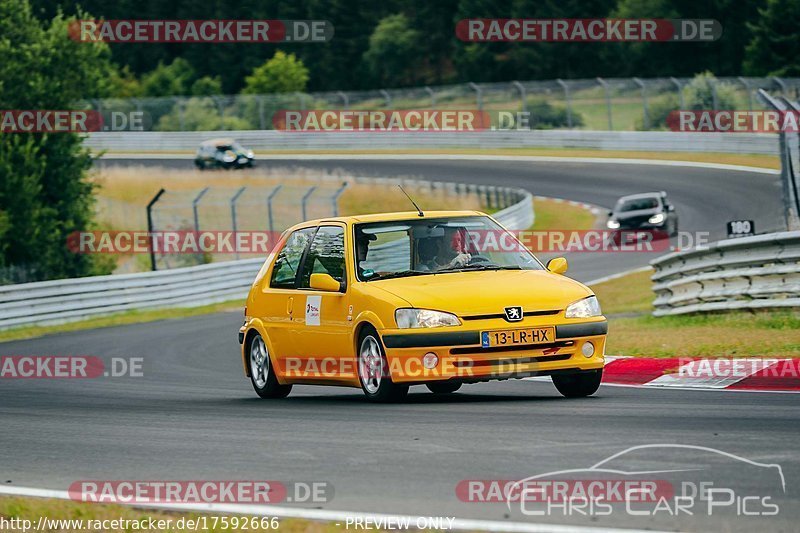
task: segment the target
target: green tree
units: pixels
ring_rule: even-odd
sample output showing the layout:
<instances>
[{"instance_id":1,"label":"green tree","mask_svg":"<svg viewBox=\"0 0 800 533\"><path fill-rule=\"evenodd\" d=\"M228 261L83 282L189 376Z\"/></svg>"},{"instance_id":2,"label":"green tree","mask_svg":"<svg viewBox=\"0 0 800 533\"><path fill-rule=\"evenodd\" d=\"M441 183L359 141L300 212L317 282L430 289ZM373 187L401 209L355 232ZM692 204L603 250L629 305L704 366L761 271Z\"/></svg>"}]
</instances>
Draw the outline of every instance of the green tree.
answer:
<instances>
[{"instance_id":1,"label":"green tree","mask_svg":"<svg viewBox=\"0 0 800 533\"><path fill-rule=\"evenodd\" d=\"M416 84L418 82L420 70L420 60L422 51L420 32L412 27L408 18L402 13L383 18L378 24L369 38L369 47L363 56L363 60L374 82L381 87L390 87Z\"/></svg>"},{"instance_id":2,"label":"green tree","mask_svg":"<svg viewBox=\"0 0 800 533\"><path fill-rule=\"evenodd\" d=\"M275 53L273 57L260 66L255 68L250 75L246 77L245 82L244 94L264 94L277 93L300 92L304 91L309 78L309 72L302 62L293 54L287 54L280 50Z\"/></svg>"},{"instance_id":3,"label":"green tree","mask_svg":"<svg viewBox=\"0 0 800 533\"><path fill-rule=\"evenodd\" d=\"M165 96L186 95L190 94L190 89L197 78L196 72L190 63L182 58L176 58L171 64L167 65L159 63L156 68L142 77L142 86L144 95L155 97Z\"/></svg>"},{"instance_id":4,"label":"green tree","mask_svg":"<svg viewBox=\"0 0 800 533\"><path fill-rule=\"evenodd\" d=\"M66 246L68 235L75 231L91 229L93 209L93 186L86 177L92 161L79 136L71 133L0 134L0 224L4 229L0 259L0 266L19 266L33 269L37 278L73 277L97 273L100 262L87 255L73 254ZM68 20L59 15L46 24L33 17L28 0L0 0L0 100L0 109L72 109L76 101L105 95L114 70L108 47L105 43L81 43L68 39ZM91 18L83 12L80 18Z\"/></svg>"},{"instance_id":5,"label":"green tree","mask_svg":"<svg viewBox=\"0 0 800 533\"><path fill-rule=\"evenodd\" d=\"M744 70L746 74L754 76L800 76L800 27L796 24L800 17L800 3L796 0L767 0L766 6L758 11L759 15L754 24L748 25L752 33L752 38L745 50Z\"/></svg>"}]
</instances>

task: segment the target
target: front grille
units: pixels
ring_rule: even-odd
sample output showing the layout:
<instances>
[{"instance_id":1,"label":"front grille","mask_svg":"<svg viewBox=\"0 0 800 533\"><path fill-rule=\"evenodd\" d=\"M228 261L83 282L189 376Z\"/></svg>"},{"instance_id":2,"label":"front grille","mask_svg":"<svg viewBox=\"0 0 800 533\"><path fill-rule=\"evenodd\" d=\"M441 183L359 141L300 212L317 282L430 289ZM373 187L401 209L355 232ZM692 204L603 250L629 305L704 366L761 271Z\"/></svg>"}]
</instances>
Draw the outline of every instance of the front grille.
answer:
<instances>
[{"instance_id":1,"label":"front grille","mask_svg":"<svg viewBox=\"0 0 800 533\"><path fill-rule=\"evenodd\" d=\"M472 315L462 316L461 318L466 321L496 319L505 319L505 313L498 313L496 314L492 314ZM559 314L560 310L542 310L540 311L523 311L523 318L534 316L546 316Z\"/></svg>"}]
</instances>

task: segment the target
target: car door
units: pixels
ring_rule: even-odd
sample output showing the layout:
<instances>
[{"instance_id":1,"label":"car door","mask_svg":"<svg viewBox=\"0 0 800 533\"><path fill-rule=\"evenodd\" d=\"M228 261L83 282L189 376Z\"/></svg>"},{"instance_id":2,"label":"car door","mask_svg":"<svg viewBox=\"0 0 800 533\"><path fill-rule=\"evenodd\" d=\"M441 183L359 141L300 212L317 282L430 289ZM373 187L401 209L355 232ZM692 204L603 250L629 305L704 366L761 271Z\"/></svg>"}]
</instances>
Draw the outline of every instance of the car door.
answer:
<instances>
[{"instance_id":1,"label":"car door","mask_svg":"<svg viewBox=\"0 0 800 533\"><path fill-rule=\"evenodd\" d=\"M352 315L347 287L347 275L345 263L346 250L345 225L332 223L320 225L316 232L303 261L302 270L298 279L295 324L291 334L292 342L305 377L312 381L334 381L351 378L355 373L352 362L353 349L351 345ZM328 274L341 284L342 289L338 292L315 290L310 287L311 274Z\"/></svg>"},{"instance_id":2,"label":"car door","mask_svg":"<svg viewBox=\"0 0 800 533\"><path fill-rule=\"evenodd\" d=\"M317 227L312 227L297 229L288 236L277 255L270 274L263 282L262 293L263 308L259 314L263 320L271 348L274 363L283 366L287 357L292 357L295 353L290 336L290 330L294 325L293 318L302 311L303 302L298 302L297 281L303 257L307 250Z\"/></svg>"}]
</instances>

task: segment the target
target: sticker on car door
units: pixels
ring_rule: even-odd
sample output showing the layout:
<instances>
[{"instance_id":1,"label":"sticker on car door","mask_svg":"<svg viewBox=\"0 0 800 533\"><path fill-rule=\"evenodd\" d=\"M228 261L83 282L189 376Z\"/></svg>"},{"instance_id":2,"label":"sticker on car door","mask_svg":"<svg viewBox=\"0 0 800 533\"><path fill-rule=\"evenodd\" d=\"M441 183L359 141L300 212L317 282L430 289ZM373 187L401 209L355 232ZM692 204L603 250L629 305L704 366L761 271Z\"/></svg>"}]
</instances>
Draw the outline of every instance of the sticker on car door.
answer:
<instances>
[{"instance_id":1,"label":"sticker on car door","mask_svg":"<svg viewBox=\"0 0 800 533\"><path fill-rule=\"evenodd\" d=\"M306 297L305 316L305 326L320 326L321 295L311 295Z\"/></svg>"}]
</instances>

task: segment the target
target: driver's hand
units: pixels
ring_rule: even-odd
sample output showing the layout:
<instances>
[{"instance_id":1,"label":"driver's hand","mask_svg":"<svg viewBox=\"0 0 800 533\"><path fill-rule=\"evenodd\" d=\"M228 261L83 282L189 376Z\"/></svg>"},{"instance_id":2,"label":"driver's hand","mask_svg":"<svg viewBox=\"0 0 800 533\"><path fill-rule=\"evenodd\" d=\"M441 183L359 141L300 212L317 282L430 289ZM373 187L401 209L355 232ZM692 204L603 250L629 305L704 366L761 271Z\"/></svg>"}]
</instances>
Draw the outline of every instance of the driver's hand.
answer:
<instances>
[{"instance_id":1,"label":"driver's hand","mask_svg":"<svg viewBox=\"0 0 800 533\"><path fill-rule=\"evenodd\" d=\"M471 259L471 254L467 253L460 253L448 264L448 268L461 268L468 265Z\"/></svg>"}]
</instances>

